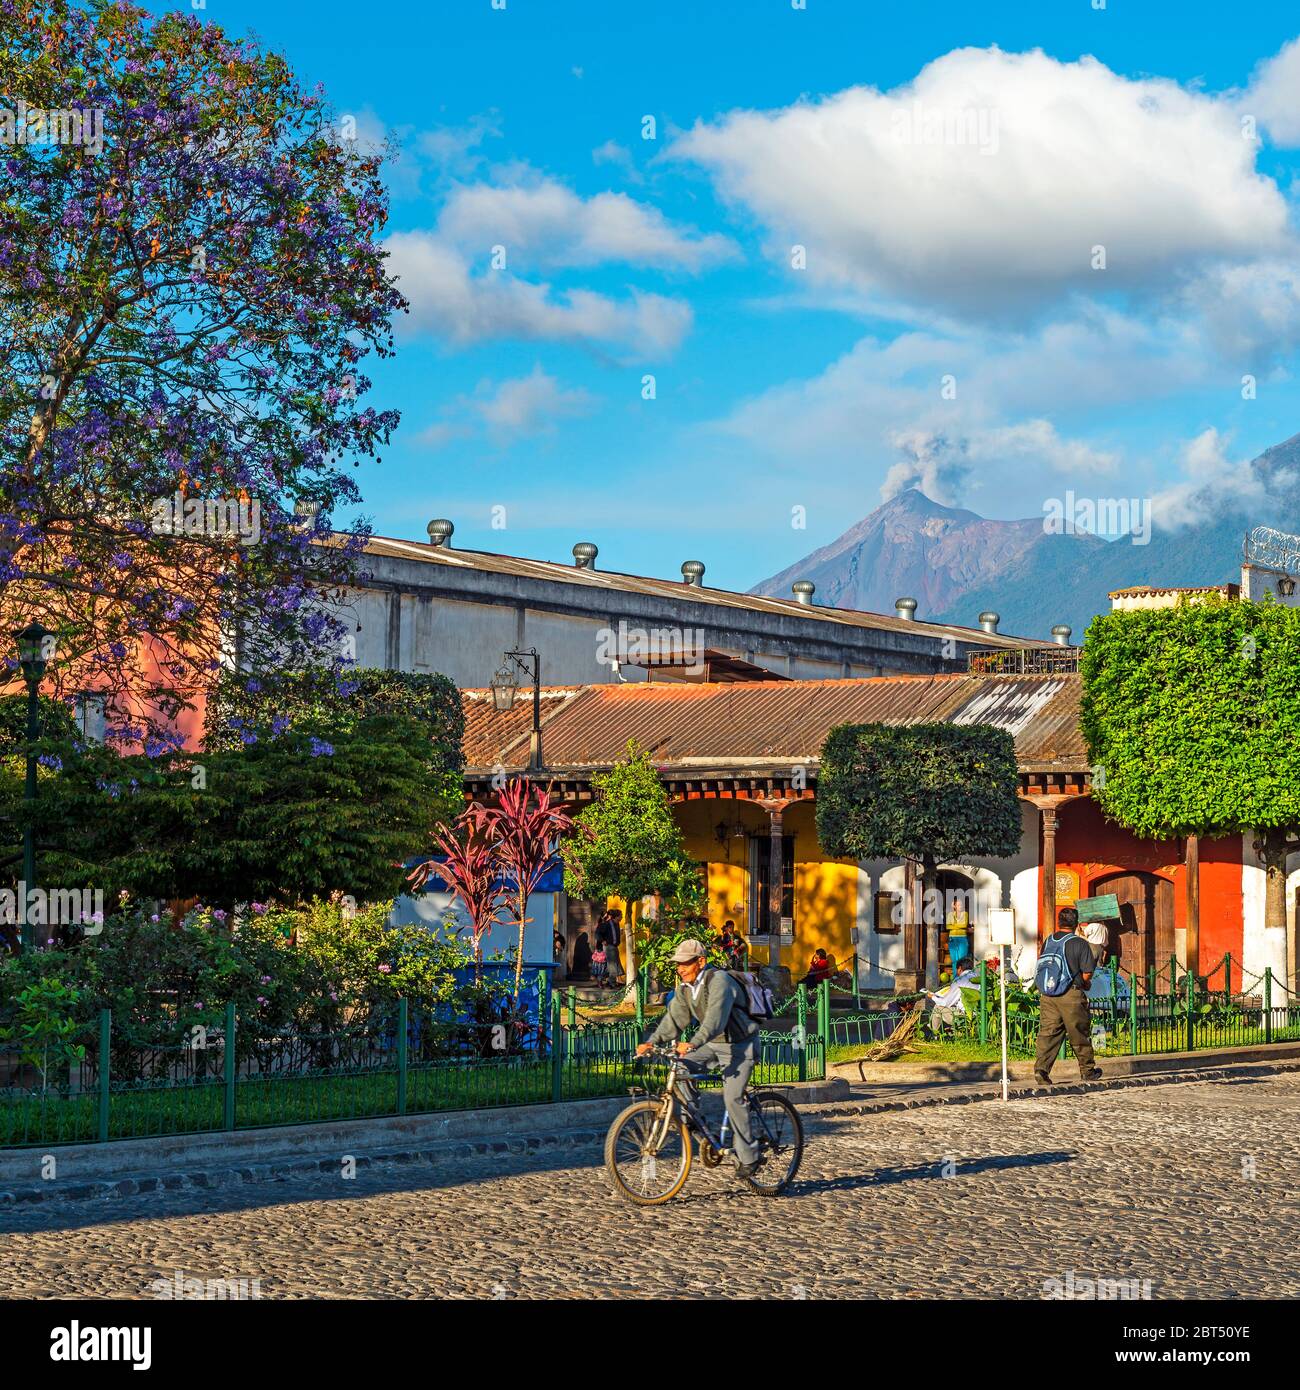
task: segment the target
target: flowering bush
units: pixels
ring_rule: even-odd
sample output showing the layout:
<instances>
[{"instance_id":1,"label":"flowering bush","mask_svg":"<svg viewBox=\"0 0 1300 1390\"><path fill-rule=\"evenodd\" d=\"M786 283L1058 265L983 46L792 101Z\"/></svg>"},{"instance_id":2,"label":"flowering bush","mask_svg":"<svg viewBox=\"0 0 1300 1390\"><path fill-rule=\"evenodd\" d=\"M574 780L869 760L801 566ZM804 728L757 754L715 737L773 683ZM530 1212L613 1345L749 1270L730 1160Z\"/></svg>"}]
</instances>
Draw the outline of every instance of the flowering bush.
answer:
<instances>
[{"instance_id":1,"label":"flowering bush","mask_svg":"<svg viewBox=\"0 0 1300 1390\"><path fill-rule=\"evenodd\" d=\"M77 945L0 958L0 1030L16 1028L33 990L60 990L68 1037L83 1044L92 1039L99 1010L113 1011L113 1074L121 1080L161 1073L190 1051L201 1075L207 1034L224 1032L226 1004L234 1002L238 1019L238 1061L265 1056L269 1040L317 1038L346 1031L379 1035L394 1027L399 997L406 997L412 1016L441 1019L494 1017L499 1000L509 992L499 983L472 983L463 977L471 958L459 942L447 941L418 926L389 927L390 902L356 907L338 897L293 910L255 904L234 920L221 909L197 906L176 923L169 914L138 909L109 917L102 933Z\"/></svg>"}]
</instances>

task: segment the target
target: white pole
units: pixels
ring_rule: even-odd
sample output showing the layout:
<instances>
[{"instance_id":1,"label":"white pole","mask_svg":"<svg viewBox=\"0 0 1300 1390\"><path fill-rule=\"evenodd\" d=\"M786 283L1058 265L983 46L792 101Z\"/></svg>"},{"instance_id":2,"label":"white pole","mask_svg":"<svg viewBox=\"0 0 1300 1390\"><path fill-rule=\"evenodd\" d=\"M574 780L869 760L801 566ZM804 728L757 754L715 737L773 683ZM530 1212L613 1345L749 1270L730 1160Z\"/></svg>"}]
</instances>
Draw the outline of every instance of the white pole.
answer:
<instances>
[{"instance_id":1,"label":"white pole","mask_svg":"<svg viewBox=\"0 0 1300 1390\"><path fill-rule=\"evenodd\" d=\"M1001 1043L1002 1078L1002 1098L1005 1103L1009 1100L1008 1088L1009 1084L1008 1071L1007 1015L1006 1004L1006 946L1000 946L1000 967L999 971L1000 981Z\"/></svg>"}]
</instances>

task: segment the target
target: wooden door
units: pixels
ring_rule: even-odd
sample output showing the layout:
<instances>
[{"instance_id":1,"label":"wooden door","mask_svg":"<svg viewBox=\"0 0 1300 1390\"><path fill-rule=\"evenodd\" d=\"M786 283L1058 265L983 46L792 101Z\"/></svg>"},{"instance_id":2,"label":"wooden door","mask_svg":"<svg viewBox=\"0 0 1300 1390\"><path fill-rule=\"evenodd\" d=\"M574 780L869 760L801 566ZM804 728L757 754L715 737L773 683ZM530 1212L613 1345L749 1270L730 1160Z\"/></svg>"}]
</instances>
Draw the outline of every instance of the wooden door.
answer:
<instances>
[{"instance_id":1,"label":"wooden door","mask_svg":"<svg viewBox=\"0 0 1300 1390\"><path fill-rule=\"evenodd\" d=\"M1113 875L1094 882L1089 895L1115 894L1119 902L1121 919L1119 928L1111 927L1111 952L1118 950L1122 971L1143 974L1151 964L1159 969L1174 952L1174 889L1170 881L1146 872L1131 872Z\"/></svg>"}]
</instances>

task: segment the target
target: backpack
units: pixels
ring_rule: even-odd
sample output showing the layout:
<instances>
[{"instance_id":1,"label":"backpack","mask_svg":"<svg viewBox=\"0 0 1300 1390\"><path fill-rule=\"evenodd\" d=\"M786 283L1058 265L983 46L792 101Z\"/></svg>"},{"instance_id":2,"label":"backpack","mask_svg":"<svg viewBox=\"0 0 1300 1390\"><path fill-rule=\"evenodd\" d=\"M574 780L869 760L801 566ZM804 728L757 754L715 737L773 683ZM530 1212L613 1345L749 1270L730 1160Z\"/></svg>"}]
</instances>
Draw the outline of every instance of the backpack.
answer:
<instances>
[{"instance_id":1,"label":"backpack","mask_svg":"<svg viewBox=\"0 0 1300 1390\"><path fill-rule=\"evenodd\" d=\"M729 969L723 972L741 987L744 997L743 1007L753 1020L761 1022L772 1019L775 1012L775 999L771 989L761 984L755 974L733 969Z\"/></svg>"},{"instance_id":2,"label":"backpack","mask_svg":"<svg viewBox=\"0 0 1300 1390\"><path fill-rule=\"evenodd\" d=\"M1069 991L1074 981L1066 956L1066 948L1073 937L1066 937L1063 941L1053 937L1046 942L1037 962L1035 973L1035 984L1041 994L1050 997L1061 997Z\"/></svg>"}]
</instances>

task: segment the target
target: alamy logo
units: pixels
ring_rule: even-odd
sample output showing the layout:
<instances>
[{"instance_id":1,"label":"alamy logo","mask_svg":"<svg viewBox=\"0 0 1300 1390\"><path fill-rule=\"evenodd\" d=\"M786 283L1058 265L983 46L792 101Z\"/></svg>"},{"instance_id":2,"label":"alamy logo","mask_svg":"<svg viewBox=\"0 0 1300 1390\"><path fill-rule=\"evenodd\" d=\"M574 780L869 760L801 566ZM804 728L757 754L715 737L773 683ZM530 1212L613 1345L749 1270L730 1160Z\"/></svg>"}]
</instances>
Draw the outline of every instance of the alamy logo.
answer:
<instances>
[{"instance_id":1,"label":"alamy logo","mask_svg":"<svg viewBox=\"0 0 1300 1390\"><path fill-rule=\"evenodd\" d=\"M1044 532L1049 535L1088 533L1105 537L1128 535L1133 545L1147 545L1151 540L1152 510L1150 498L1077 498L1073 490L1067 490L1064 499L1050 498L1043 503Z\"/></svg>"},{"instance_id":2,"label":"alamy logo","mask_svg":"<svg viewBox=\"0 0 1300 1390\"><path fill-rule=\"evenodd\" d=\"M99 935L104 919L104 895L102 889L29 889L24 881L19 881L16 887L0 889L0 925L83 926L87 936Z\"/></svg>"},{"instance_id":3,"label":"alamy logo","mask_svg":"<svg viewBox=\"0 0 1300 1390\"><path fill-rule=\"evenodd\" d=\"M179 492L173 497L161 498L154 502L151 514L154 534L207 538L221 540L236 539L242 546L256 545L260 539L260 501L239 498L212 498L186 497Z\"/></svg>"},{"instance_id":4,"label":"alamy logo","mask_svg":"<svg viewBox=\"0 0 1300 1390\"><path fill-rule=\"evenodd\" d=\"M910 105L893 111L890 118L893 137L897 142L912 145L974 146L983 155L997 155L999 147L999 113L997 109L969 107L962 109L938 107L914 100Z\"/></svg>"},{"instance_id":5,"label":"alamy logo","mask_svg":"<svg viewBox=\"0 0 1300 1390\"><path fill-rule=\"evenodd\" d=\"M148 1370L151 1365L151 1329L147 1327L107 1327L83 1326L75 1320L65 1327L55 1327L51 1332L50 1360L55 1361L130 1361L134 1370Z\"/></svg>"},{"instance_id":6,"label":"alamy logo","mask_svg":"<svg viewBox=\"0 0 1300 1390\"><path fill-rule=\"evenodd\" d=\"M197 1300L242 1301L261 1298L260 1278L231 1278L201 1279L184 1276L180 1270L175 1270L172 1280L162 1279L153 1281L150 1286L156 1298L163 1300Z\"/></svg>"},{"instance_id":7,"label":"alamy logo","mask_svg":"<svg viewBox=\"0 0 1300 1390\"><path fill-rule=\"evenodd\" d=\"M1139 1301L1152 1299L1152 1280L1131 1278L1106 1279L1075 1275L1074 1271L1066 1270L1062 1279L1050 1277L1043 1281L1043 1296L1049 1300L1118 1301Z\"/></svg>"},{"instance_id":8,"label":"alamy logo","mask_svg":"<svg viewBox=\"0 0 1300 1390\"><path fill-rule=\"evenodd\" d=\"M688 675L699 676L705 673L705 634L703 629L629 627L625 620L620 620L617 629L603 628L597 632L597 662L615 667L623 664L680 668Z\"/></svg>"},{"instance_id":9,"label":"alamy logo","mask_svg":"<svg viewBox=\"0 0 1300 1390\"><path fill-rule=\"evenodd\" d=\"M98 108L49 110L29 107L25 100L19 100L13 110L0 107L0 145L12 146L63 145L81 146L97 157L103 150L103 110Z\"/></svg>"}]
</instances>

